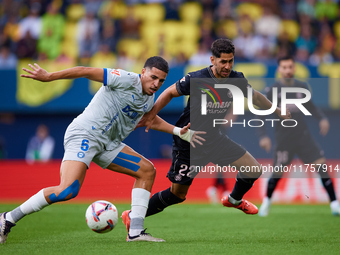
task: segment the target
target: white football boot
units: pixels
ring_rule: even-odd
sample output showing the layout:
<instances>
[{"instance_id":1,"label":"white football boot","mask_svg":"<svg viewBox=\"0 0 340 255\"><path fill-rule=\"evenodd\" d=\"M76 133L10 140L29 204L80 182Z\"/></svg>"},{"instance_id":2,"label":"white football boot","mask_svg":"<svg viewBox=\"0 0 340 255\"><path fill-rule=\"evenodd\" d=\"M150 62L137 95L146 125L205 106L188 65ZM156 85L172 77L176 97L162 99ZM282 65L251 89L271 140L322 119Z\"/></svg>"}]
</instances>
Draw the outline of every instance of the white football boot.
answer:
<instances>
[{"instance_id":1,"label":"white football boot","mask_svg":"<svg viewBox=\"0 0 340 255\"><path fill-rule=\"evenodd\" d=\"M340 208L339 201L335 200L331 202L330 205L331 211L334 216L340 216Z\"/></svg>"},{"instance_id":2,"label":"white football boot","mask_svg":"<svg viewBox=\"0 0 340 255\"><path fill-rule=\"evenodd\" d=\"M268 216L270 209L271 203L271 199L267 197L265 197L264 196L263 201L260 207L258 215L261 217L265 217Z\"/></svg>"},{"instance_id":3,"label":"white football boot","mask_svg":"<svg viewBox=\"0 0 340 255\"><path fill-rule=\"evenodd\" d=\"M145 232L146 230L145 228L139 235L131 237L132 236L128 235L127 240L127 242L143 241L150 242L164 242L166 241L160 238L156 238L151 236L151 234Z\"/></svg>"},{"instance_id":4,"label":"white football boot","mask_svg":"<svg viewBox=\"0 0 340 255\"><path fill-rule=\"evenodd\" d=\"M0 213L0 243L3 244L6 242L8 235L11 230L11 228L15 226L17 224L11 223L12 222L6 220L5 216L6 212L2 213Z\"/></svg>"}]
</instances>

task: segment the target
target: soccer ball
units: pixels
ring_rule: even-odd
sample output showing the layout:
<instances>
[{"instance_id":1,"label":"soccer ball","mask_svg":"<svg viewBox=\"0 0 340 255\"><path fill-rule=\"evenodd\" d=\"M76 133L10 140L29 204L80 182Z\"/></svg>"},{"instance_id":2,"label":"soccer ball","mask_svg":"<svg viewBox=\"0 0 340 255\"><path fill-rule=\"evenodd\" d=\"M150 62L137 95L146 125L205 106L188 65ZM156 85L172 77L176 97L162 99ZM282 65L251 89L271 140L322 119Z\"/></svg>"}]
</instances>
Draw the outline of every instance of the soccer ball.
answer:
<instances>
[{"instance_id":1,"label":"soccer ball","mask_svg":"<svg viewBox=\"0 0 340 255\"><path fill-rule=\"evenodd\" d=\"M101 200L94 202L87 208L86 213L85 215L87 224L90 229L98 233L105 233L110 231L114 228L118 221L118 211L116 207L111 203L107 201Z\"/></svg>"}]
</instances>

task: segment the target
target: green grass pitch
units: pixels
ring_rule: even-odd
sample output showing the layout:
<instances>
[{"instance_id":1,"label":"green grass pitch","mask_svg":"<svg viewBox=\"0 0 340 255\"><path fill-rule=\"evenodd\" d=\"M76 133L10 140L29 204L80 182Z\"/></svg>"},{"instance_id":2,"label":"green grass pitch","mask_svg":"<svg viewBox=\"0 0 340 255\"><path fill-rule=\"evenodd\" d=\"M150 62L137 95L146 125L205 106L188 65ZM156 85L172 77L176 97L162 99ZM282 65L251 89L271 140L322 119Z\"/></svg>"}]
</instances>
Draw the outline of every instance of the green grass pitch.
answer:
<instances>
[{"instance_id":1,"label":"green grass pitch","mask_svg":"<svg viewBox=\"0 0 340 255\"><path fill-rule=\"evenodd\" d=\"M263 218L256 215L247 215L240 211L232 208L226 208L221 205L193 204L183 204L169 207L162 213L146 218L145 226L152 235L165 239L166 243L127 243L125 227L120 218L115 229L109 233L99 234L93 232L87 227L84 216L88 204L73 204L68 202L47 207L43 211L25 217L12 230L6 244L0 246L0 254L42 254L46 255L51 254L151 254L255 254L340 254L340 217L331 216L329 205L273 205L270 216ZM17 205L0 204L0 212L12 209ZM116 204L119 213L129 208L128 204Z\"/></svg>"}]
</instances>

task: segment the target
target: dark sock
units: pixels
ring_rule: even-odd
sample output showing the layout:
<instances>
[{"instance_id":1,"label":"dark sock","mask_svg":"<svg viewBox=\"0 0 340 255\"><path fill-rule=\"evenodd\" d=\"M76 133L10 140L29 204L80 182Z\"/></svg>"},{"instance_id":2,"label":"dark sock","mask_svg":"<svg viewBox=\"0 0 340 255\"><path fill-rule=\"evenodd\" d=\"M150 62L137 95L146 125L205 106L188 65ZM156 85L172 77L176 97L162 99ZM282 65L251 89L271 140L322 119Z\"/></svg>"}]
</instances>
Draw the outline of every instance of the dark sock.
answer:
<instances>
[{"instance_id":1,"label":"dark sock","mask_svg":"<svg viewBox=\"0 0 340 255\"><path fill-rule=\"evenodd\" d=\"M332 181L330 178L322 178L322 183L328 194L329 198L331 202L337 199L336 198L336 197Z\"/></svg>"},{"instance_id":2,"label":"dark sock","mask_svg":"<svg viewBox=\"0 0 340 255\"><path fill-rule=\"evenodd\" d=\"M183 202L186 199L182 199L171 193L170 188L167 189L156 193L150 198L148 208L146 215L146 217L156 214L162 211L167 207L171 205Z\"/></svg>"},{"instance_id":3,"label":"dark sock","mask_svg":"<svg viewBox=\"0 0 340 255\"><path fill-rule=\"evenodd\" d=\"M257 178L244 178L240 172L237 175L236 182L234 186L233 190L230 195L230 196L236 200L241 200L246 192L250 190L253 185L253 184Z\"/></svg>"},{"instance_id":4,"label":"dark sock","mask_svg":"<svg viewBox=\"0 0 340 255\"><path fill-rule=\"evenodd\" d=\"M267 191L267 197L270 198L271 198L274 191L277 185L277 184L281 178L275 178L271 177L268 182Z\"/></svg>"},{"instance_id":5,"label":"dark sock","mask_svg":"<svg viewBox=\"0 0 340 255\"><path fill-rule=\"evenodd\" d=\"M221 187L224 192L227 188L226 187L226 186L225 182L223 178L216 178L215 181L215 185L213 185L217 188Z\"/></svg>"}]
</instances>

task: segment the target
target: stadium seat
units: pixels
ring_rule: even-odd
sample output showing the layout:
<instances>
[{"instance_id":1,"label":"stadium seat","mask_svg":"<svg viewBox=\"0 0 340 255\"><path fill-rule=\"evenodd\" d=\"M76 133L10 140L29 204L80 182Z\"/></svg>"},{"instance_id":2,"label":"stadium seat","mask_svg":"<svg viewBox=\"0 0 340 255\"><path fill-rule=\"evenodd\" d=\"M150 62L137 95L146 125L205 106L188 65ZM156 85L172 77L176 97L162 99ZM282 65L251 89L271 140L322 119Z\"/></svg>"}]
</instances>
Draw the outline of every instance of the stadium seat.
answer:
<instances>
[{"instance_id":1,"label":"stadium seat","mask_svg":"<svg viewBox=\"0 0 340 255\"><path fill-rule=\"evenodd\" d=\"M85 14L85 10L84 5L80 4L71 4L67 7L66 12L66 16L68 21L75 22L79 21Z\"/></svg>"},{"instance_id":2,"label":"stadium seat","mask_svg":"<svg viewBox=\"0 0 340 255\"><path fill-rule=\"evenodd\" d=\"M233 20L226 20L222 21L217 24L217 28L219 31L223 31L223 35L228 38L231 39L237 37L238 33L238 28L237 23Z\"/></svg>"},{"instance_id":3,"label":"stadium seat","mask_svg":"<svg viewBox=\"0 0 340 255\"><path fill-rule=\"evenodd\" d=\"M178 45L178 52L183 52L187 59L188 59L198 51L199 46L198 42L192 41L185 41Z\"/></svg>"},{"instance_id":4,"label":"stadium seat","mask_svg":"<svg viewBox=\"0 0 340 255\"><path fill-rule=\"evenodd\" d=\"M144 23L146 24L142 24L140 30L140 35L142 39L149 42L150 41L154 41L158 39L162 29L161 24L157 23L156 24L148 23Z\"/></svg>"},{"instance_id":5,"label":"stadium seat","mask_svg":"<svg viewBox=\"0 0 340 255\"><path fill-rule=\"evenodd\" d=\"M135 17L143 21L144 22L154 23L155 22L159 22L163 20L164 20L165 15L165 11L164 7L160 4L155 3L153 4L138 4L134 5L134 7Z\"/></svg>"},{"instance_id":6,"label":"stadium seat","mask_svg":"<svg viewBox=\"0 0 340 255\"><path fill-rule=\"evenodd\" d=\"M334 33L338 40L340 39L340 21L337 21L334 25Z\"/></svg>"},{"instance_id":7,"label":"stadium seat","mask_svg":"<svg viewBox=\"0 0 340 255\"><path fill-rule=\"evenodd\" d=\"M178 40L180 32L181 33L182 33L181 22L172 20L168 20L168 21L163 22L162 31L163 32L165 37L165 41L170 43L175 42Z\"/></svg>"},{"instance_id":8,"label":"stadium seat","mask_svg":"<svg viewBox=\"0 0 340 255\"><path fill-rule=\"evenodd\" d=\"M261 6L255 3L249 3L245 2L247 3L243 3L237 6L236 11L239 17L240 16L246 15L248 16L254 21L260 18L262 15L263 10Z\"/></svg>"},{"instance_id":9,"label":"stadium seat","mask_svg":"<svg viewBox=\"0 0 340 255\"><path fill-rule=\"evenodd\" d=\"M197 2L189 2L182 4L179 9L179 15L181 20L184 21L196 23L201 19L203 11L202 6L202 5Z\"/></svg>"},{"instance_id":10,"label":"stadium seat","mask_svg":"<svg viewBox=\"0 0 340 255\"><path fill-rule=\"evenodd\" d=\"M141 25L140 33L142 41L146 45L148 53L147 55L151 55L150 56L159 54L159 50L158 49L160 44L162 43L160 38L161 34L161 28L162 28L160 23L152 24L154 23L146 23Z\"/></svg>"},{"instance_id":11,"label":"stadium seat","mask_svg":"<svg viewBox=\"0 0 340 255\"><path fill-rule=\"evenodd\" d=\"M103 17L104 15L105 17L108 11L112 19L117 19L117 20L125 18L127 14L127 9L128 9L124 1L117 0L119 1L103 1L99 11L99 16Z\"/></svg>"},{"instance_id":12,"label":"stadium seat","mask_svg":"<svg viewBox=\"0 0 340 255\"><path fill-rule=\"evenodd\" d=\"M73 22L66 22L64 29L64 36L62 44L62 48L64 53L68 56L73 58L77 58L79 53L77 41L76 37L77 31L77 23Z\"/></svg>"},{"instance_id":13,"label":"stadium seat","mask_svg":"<svg viewBox=\"0 0 340 255\"><path fill-rule=\"evenodd\" d=\"M300 33L300 29L299 25L296 21L292 20L283 20L281 23L280 33L282 33L284 32L288 34L290 40L293 42L297 39Z\"/></svg>"},{"instance_id":14,"label":"stadium seat","mask_svg":"<svg viewBox=\"0 0 340 255\"><path fill-rule=\"evenodd\" d=\"M121 39L118 43L117 48L119 53L120 51L125 52L129 58L134 59L139 59L139 58L145 50L145 46L143 42L141 40L133 39Z\"/></svg>"},{"instance_id":15,"label":"stadium seat","mask_svg":"<svg viewBox=\"0 0 340 255\"><path fill-rule=\"evenodd\" d=\"M180 26L180 30L178 30L178 36L184 41L194 41L198 42L201 36L200 29L199 25L194 23L188 22L182 22L178 25ZM186 32L181 32L184 31Z\"/></svg>"}]
</instances>

